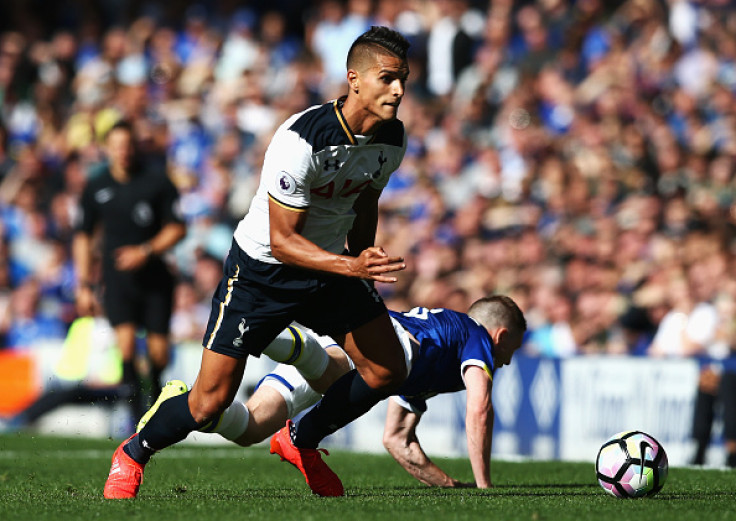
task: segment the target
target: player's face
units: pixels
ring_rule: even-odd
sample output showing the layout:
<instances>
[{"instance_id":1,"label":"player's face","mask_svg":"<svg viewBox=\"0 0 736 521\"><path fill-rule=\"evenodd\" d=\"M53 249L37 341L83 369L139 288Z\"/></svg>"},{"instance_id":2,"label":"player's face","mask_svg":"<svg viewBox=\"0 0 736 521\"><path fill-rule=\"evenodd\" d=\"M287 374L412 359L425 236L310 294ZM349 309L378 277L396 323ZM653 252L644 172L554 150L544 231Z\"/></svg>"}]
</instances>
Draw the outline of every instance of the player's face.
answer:
<instances>
[{"instance_id":1,"label":"player's face","mask_svg":"<svg viewBox=\"0 0 736 521\"><path fill-rule=\"evenodd\" d=\"M405 85L409 72L408 64L399 58L386 54L377 54L373 63L359 73L359 79L357 96L365 111L383 121L393 120L397 117L398 108L405 91Z\"/></svg>"},{"instance_id":2,"label":"player's face","mask_svg":"<svg viewBox=\"0 0 736 521\"><path fill-rule=\"evenodd\" d=\"M134 147L132 133L126 129L116 129L111 132L107 138L106 147L107 154L111 167L115 168L119 168L127 171L132 164L134 155Z\"/></svg>"}]
</instances>

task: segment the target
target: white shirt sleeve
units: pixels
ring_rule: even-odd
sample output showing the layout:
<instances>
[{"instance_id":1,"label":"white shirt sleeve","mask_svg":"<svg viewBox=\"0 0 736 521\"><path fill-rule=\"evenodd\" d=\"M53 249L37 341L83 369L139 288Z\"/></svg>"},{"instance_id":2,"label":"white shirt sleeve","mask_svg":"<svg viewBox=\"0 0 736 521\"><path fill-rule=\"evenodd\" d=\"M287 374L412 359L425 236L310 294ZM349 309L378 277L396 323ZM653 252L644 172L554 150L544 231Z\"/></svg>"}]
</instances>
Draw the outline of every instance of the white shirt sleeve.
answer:
<instances>
[{"instance_id":1,"label":"white shirt sleeve","mask_svg":"<svg viewBox=\"0 0 736 521\"><path fill-rule=\"evenodd\" d=\"M290 207L301 209L309 207L310 203L310 187L314 171L311 146L296 133L287 129L285 125L277 131L265 154L261 183L265 186L270 196L278 202Z\"/></svg>"}]
</instances>

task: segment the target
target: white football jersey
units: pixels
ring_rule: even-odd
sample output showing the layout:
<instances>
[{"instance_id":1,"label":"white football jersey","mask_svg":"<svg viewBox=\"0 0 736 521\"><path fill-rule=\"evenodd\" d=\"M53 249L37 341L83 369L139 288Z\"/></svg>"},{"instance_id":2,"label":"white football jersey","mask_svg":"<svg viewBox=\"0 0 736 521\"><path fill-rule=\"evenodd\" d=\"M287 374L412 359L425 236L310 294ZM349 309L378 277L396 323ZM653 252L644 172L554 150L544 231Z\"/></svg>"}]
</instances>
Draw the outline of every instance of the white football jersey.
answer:
<instances>
[{"instance_id":1,"label":"white football jersey","mask_svg":"<svg viewBox=\"0 0 736 521\"><path fill-rule=\"evenodd\" d=\"M352 207L359 194L368 186L381 191L403 159L406 147L406 139L402 122L396 119L383 124L373 136L355 136L347 125L341 111L342 100L335 100L323 105L315 106L292 116L278 128L266 152L259 187L248 212L238 225L234 235L238 245L251 257L266 263L278 264L271 251L269 225L269 199L282 206L295 211L309 211L301 235L323 249L337 254L342 253L346 245L346 238L355 217Z\"/></svg>"}]
</instances>

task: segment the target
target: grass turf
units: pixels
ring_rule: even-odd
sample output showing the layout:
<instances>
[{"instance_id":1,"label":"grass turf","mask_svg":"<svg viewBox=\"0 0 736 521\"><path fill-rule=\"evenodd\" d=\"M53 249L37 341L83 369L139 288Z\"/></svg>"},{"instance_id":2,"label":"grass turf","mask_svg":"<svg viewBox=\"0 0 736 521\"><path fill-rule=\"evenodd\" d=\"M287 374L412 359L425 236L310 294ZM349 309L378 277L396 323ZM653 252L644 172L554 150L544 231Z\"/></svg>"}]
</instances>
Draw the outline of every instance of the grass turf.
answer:
<instances>
[{"instance_id":1,"label":"grass turf","mask_svg":"<svg viewBox=\"0 0 736 521\"><path fill-rule=\"evenodd\" d=\"M605 494L594 479L593 463L533 462L493 462L494 490L430 489L413 480L389 456L334 453L326 460L342 478L348 495L343 498L321 498L312 496L298 471L269 453L266 446L244 449L226 446L206 447L191 445L173 447L157 455L147 467L145 480L137 500L103 500L102 489L117 441L37 437L26 434L0 435L0 520L52 521L98 519L109 521L144 519L179 520L203 519L220 521L252 519L295 520L384 520L392 517L394 521L462 519L505 520L617 520L631 519L662 520L736 520L736 471L672 468L663 492L653 498L638 500L619 500ZM456 478L467 481L473 479L468 461L461 459L437 459L437 463Z\"/></svg>"}]
</instances>

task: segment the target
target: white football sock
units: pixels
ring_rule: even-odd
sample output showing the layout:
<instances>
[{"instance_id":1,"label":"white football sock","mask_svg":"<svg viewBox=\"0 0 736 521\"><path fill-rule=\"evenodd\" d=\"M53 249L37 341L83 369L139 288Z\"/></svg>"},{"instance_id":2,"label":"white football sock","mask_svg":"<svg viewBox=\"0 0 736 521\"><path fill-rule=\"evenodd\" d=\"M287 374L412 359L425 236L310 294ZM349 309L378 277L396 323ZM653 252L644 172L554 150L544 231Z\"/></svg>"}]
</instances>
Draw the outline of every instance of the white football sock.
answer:
<instances>
[{"instance_id":1,"label":"white football sock","mask_svg":"<svg viewBox=\"0 0 736 521\"><path fill-rule=\"evenodd\" d=\"M329 363L329 357L312 332L291 324L284 330L264 349L263 353L275 361L281 363L294 366L308 380L317 379L323 375Z\"/></svg>"},{"instance_id":2,"label":"white football sock","mask_svg":"<svg viewBox=\"0 0 736 521\"><path fill-rule=\"evenodd\" d=\"M241 402L236 400L222 413L217 423L212 430L208 430L208 432L218 433L225 438L232 441L236 440L246 432L248 425L250 413L246 406Z\"/></svg>"}]
</instances>

